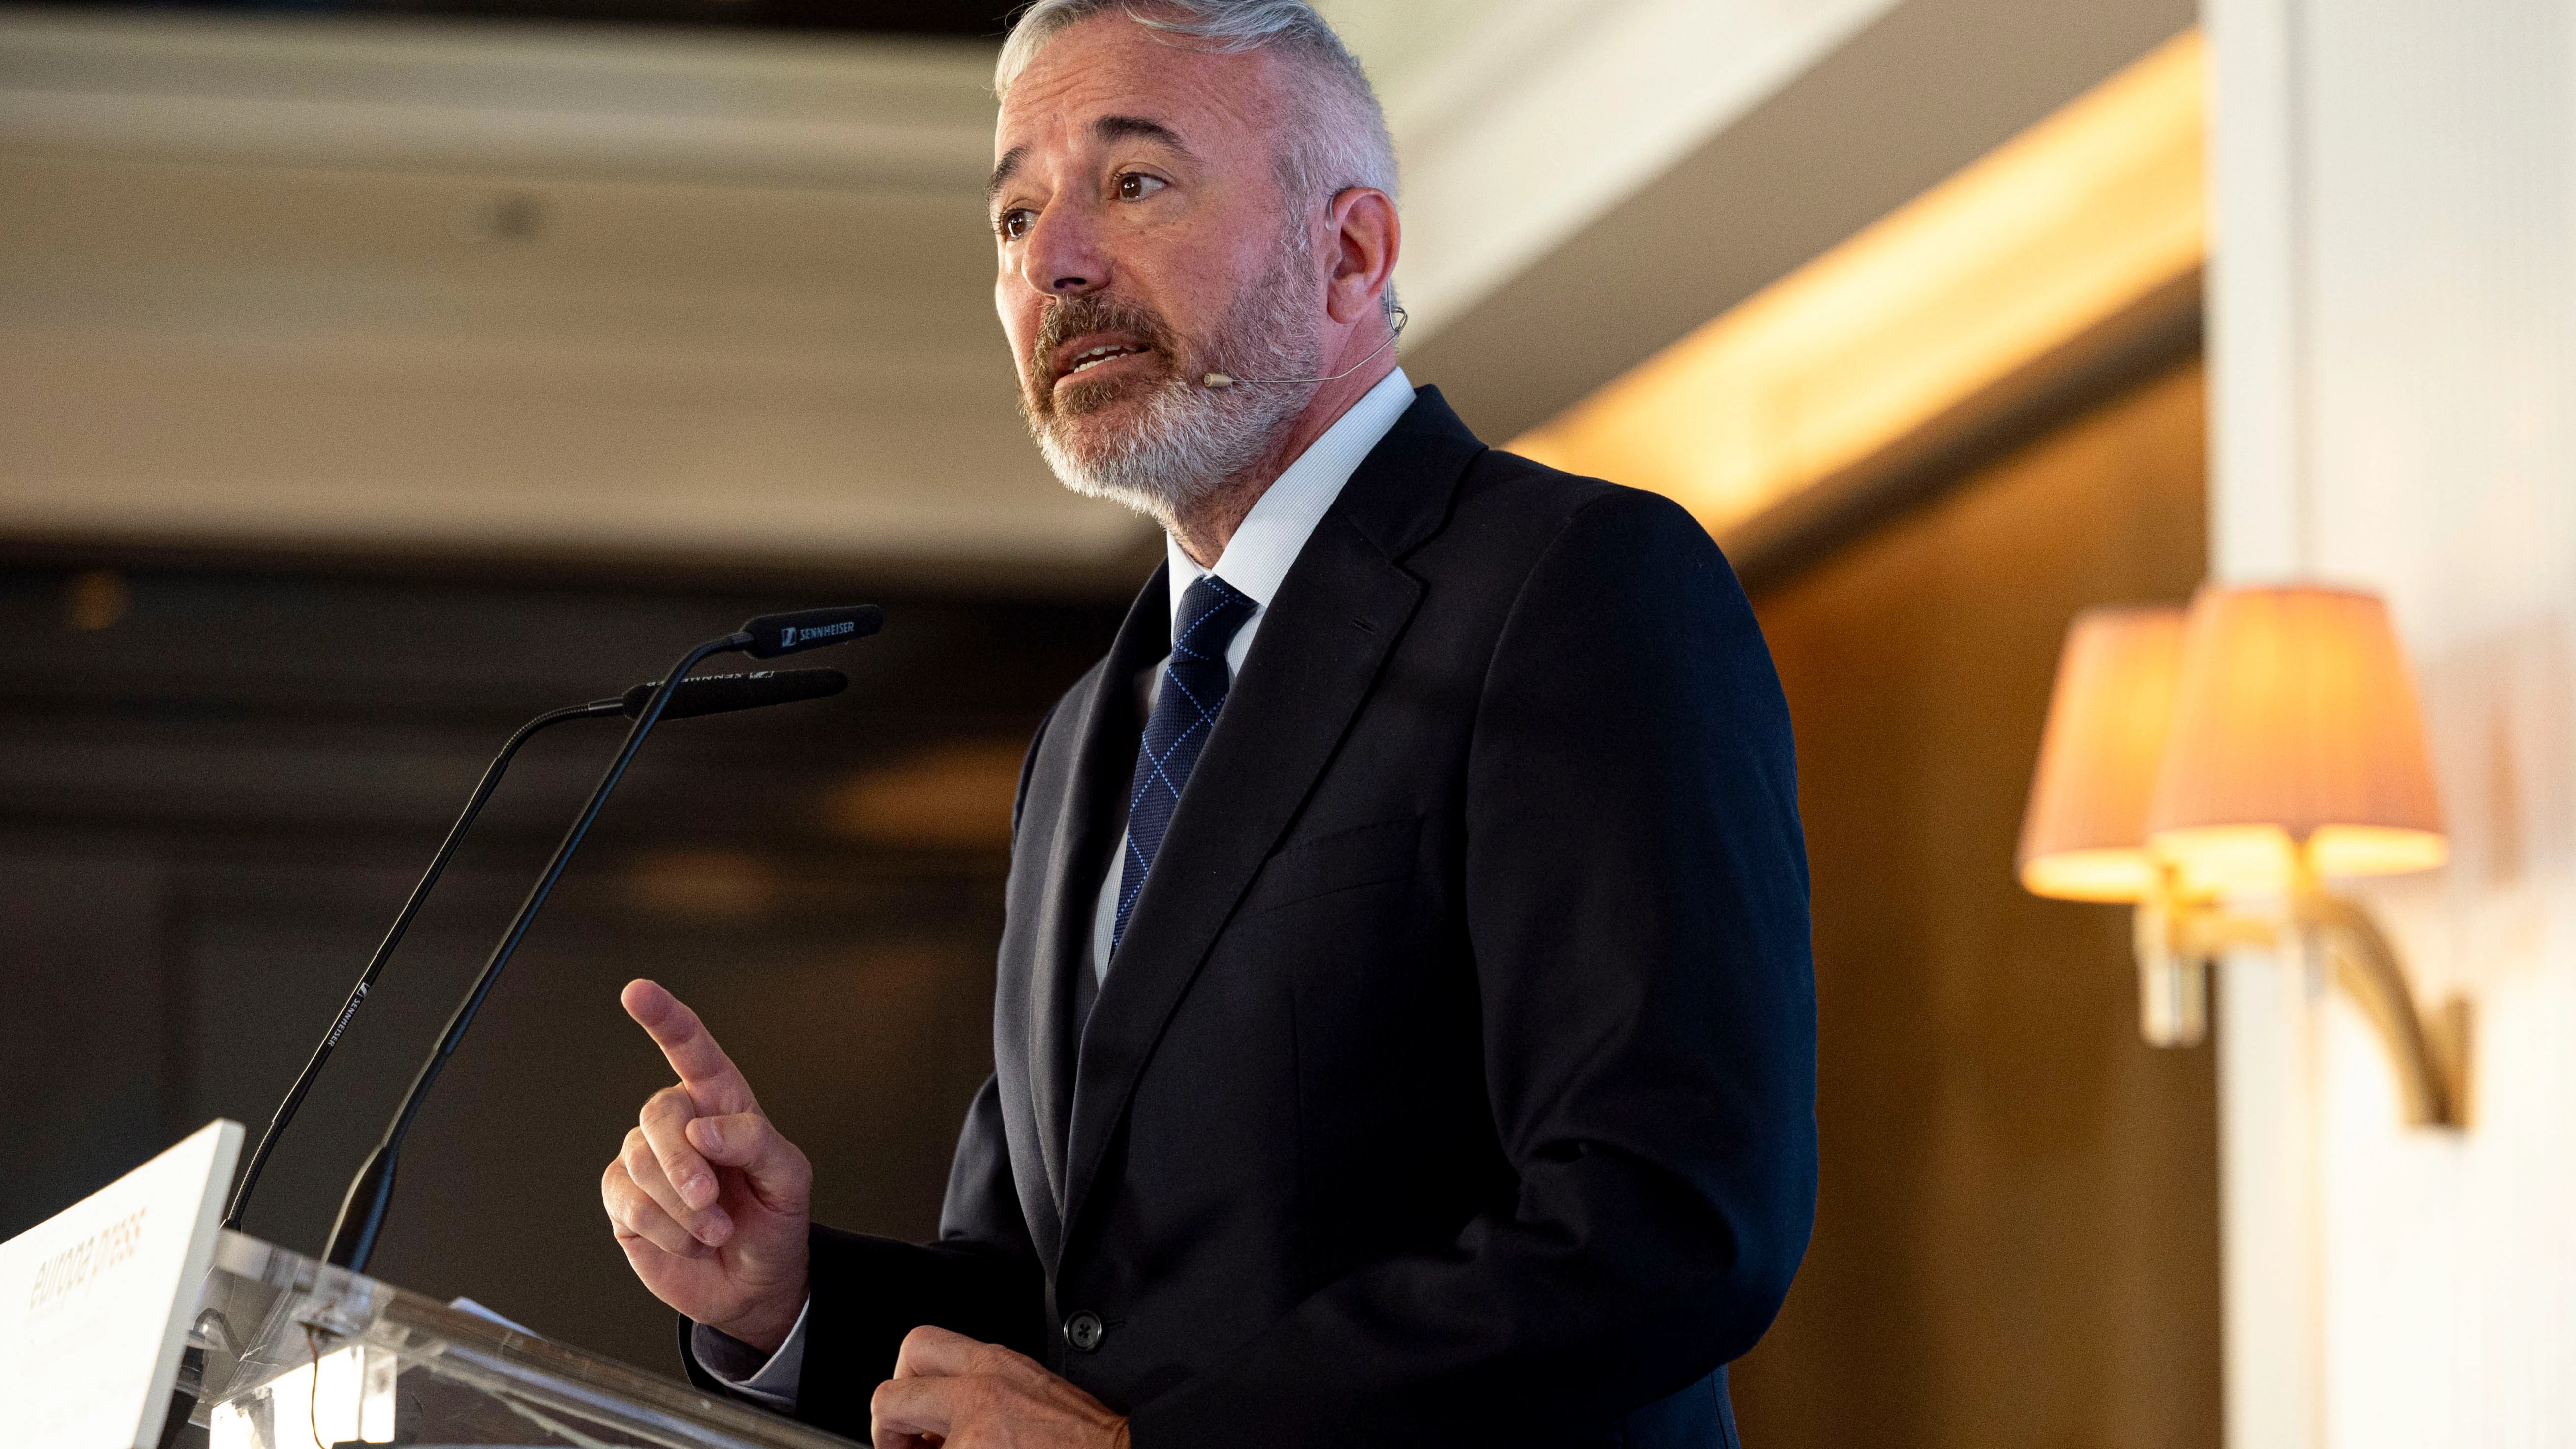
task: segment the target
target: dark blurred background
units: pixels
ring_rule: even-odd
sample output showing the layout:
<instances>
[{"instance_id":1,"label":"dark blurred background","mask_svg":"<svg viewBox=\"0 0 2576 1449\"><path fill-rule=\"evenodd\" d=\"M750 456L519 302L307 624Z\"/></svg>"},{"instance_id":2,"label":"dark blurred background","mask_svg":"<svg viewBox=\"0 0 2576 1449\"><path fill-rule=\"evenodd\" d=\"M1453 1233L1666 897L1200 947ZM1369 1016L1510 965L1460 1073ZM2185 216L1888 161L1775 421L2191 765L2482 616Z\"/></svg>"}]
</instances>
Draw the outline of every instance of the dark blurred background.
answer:
<instances>
[{"instance_id":1,"label":"dark blurred background","mask_svg":"<svg viewBox=\"0 0 2576 1449\"><path fill-rule=\"evenodd\" d=\"M0 1180L0 1235L15 1233L217 1115L261 1128L491 755L524 718L655 678L689 645L774 608L872 596L889 610L881 637L809 660L850 672L851 689L829 701L664 724L645 749L448 1071L413 1135L377 1275L442 1296L468 1294L544 1332L668 1371L669 1324L625 1268L597 1206L597 1179L645 1095L670 1080L657 1051L615 1004L624 981L649 975L697 1005L818 1170L817 1212L828 1221L914 1238L932 1234L954 1128L991 1062L988 1001L1020 746L1056 693L1106 647L1119 606L890 594L855 583L799 592L21 564L0 573L0 629L11 641L0 686L0 920L6 920L9 1069L0 1079L8 1148ZM348 1178L622 733L621 721L566 725L528 745L352 1029L261 1184L246 1231L318 1253Z\"/></svg>"}]
</instances>

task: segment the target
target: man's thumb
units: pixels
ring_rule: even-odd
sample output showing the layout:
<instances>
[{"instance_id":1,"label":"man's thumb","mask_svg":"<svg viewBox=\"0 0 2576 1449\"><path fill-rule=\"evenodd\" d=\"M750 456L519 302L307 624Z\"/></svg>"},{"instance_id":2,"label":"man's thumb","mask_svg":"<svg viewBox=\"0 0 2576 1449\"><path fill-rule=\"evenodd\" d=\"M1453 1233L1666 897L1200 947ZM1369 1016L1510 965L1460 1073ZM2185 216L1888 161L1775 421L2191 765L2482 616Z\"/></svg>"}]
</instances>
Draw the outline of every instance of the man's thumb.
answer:
<instances>
[{"instance_id":1,"label":"man's thumb","mask_svg":"<svg viewBox=\"0 0 2576 1449\"><path fill-rule=\"evenodd\" d=\"M780 1196L801 1200L810 1183L810 1167L801 1153L784 1139L762 1113L748 1112L694 1118L686 1129L691 1144L713 1163L743 1170L765 1197Z\"/></svg>"}]
</instances>

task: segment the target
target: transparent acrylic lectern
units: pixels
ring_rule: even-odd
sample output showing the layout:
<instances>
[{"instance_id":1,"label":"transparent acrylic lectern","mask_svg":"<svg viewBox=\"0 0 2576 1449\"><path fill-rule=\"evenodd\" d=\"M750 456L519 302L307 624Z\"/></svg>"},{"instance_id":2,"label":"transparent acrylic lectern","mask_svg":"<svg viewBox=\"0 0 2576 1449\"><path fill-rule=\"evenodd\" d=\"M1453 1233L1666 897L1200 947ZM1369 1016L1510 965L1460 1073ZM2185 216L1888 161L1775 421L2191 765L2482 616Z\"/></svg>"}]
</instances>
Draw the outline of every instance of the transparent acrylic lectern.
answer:
<instances>
[{"instance_id":1,"label":"transparent acrylic lectern","mask_svg":"<svg viewBox=\"0 0 2576 1449\"><path fill-rule=\"evenodd\" d=\"M570 1449L851 1449L848 1441L520 1331L492 1320L233 1232L222 1232L194 1319L180 1388L198 1394L191 1422L205 1427L210 1449L324 1449L360 1443L436 1446L566 1446Z\"/></svg>"}]
</instances>

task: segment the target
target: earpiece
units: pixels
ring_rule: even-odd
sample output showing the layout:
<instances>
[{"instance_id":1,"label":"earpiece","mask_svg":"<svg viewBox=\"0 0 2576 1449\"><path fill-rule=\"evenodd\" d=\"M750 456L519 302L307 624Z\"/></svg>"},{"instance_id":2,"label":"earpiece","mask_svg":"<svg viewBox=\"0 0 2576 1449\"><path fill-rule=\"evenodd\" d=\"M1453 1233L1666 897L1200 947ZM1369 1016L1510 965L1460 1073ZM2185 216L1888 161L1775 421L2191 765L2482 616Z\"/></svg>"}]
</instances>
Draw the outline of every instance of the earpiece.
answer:
<instances>
[{"instance_id":1,"label":"earpiece","mask_svg":"<svg viewBox=\"0 0 2576 1449\"><path fill-rule=\"evenodd\" d=\"M1209 372L1202 377L1203 386L1212 390L1228 388L1240 382L1256 385L1298 385L1326 383L1341 380L1366 366L1396 341L1409 321L1409 314L1400 304L1392 309L1393 324L1388 337L1357 363L1342 373L1326 377L1302 379L1237 379L1221 372Z\"/></svg>"}]
</instances>

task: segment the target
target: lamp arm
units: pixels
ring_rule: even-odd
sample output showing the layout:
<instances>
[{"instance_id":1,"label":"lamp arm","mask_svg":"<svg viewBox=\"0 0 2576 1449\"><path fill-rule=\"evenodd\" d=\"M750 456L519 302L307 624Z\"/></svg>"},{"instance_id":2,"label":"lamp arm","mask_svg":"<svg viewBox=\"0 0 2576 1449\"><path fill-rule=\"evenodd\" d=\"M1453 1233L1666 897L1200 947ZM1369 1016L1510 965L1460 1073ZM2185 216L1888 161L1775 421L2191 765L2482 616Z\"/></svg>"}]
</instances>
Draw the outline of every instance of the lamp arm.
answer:
<instances>
[{"instance_id":1,"label":"lamp arm","mask_svg":"<svg viewBox=\"0 0 2576 1449\"><path fill-rule=\"evenodd\" d=\"M2464 1126L2459 1078L2431 1040L2391 943L2364 910L2354 903L2320 890L2300 890L2294 906L2300 923L2316 930L2336 959L2338 980L2358 1001L2382 1039L2397 1072L2409 1125L2456 1127Z\"/></svg>"},{"instance_id":2,"label":"lamp arm","mask_svg":"<svg viewBox=\"0 0 2576 1449\"><path fill-rule=\"evenodd\" d=\"M2142 1033L2151 1046L2196 1046L2206 1020L2196 998L2205 964L2234 949L2278 949L2292 929L2312 933L2333 958L2336 982L2359 1003L2391 1060L2409 1125L2460 1128L2466 1124L2467 1004L2452 1000L2438 1019L2439 1033L2427 1027L2392 943L2359 904L2324 891L2311 878L2293 887L2286 916L2233 910L2216 901L2162 893L2137 906L2135 948L2142 975Z\"/></svg>"}]
</instances>

